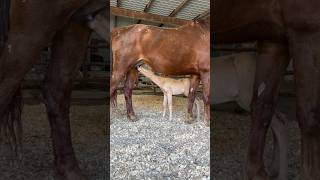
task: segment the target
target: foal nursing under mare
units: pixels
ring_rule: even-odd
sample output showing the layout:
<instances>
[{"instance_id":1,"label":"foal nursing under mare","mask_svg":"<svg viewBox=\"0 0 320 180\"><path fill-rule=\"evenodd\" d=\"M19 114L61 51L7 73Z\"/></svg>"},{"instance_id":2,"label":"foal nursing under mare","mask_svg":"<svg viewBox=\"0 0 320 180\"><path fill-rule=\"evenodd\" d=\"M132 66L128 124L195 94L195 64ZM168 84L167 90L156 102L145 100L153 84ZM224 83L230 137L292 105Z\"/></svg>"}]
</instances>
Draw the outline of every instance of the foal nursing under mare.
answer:
<instances>
[{"instance_id":1,"label":"foal nursing under mare","mask_svg":"<svg viewBox=\"0 0 320 180\"><path fill-rule=\"evenodd\" d=\"M264 167L263 156L266 134L270 124L278 97L279 86L287 67L290 58L293 58L297 99L297 116L301 132L302 158L301 179L306 180L312 180L319 179L320 175L320 10L320 2L315 0L296 1L282 0L262 1L264 0L244 0L240 1L226 0L215 0L212 11L213 13L212 21L213 29L212 39L214 43L238 43L248 41L258 41L258 57L254 88L254 93L251 107L252 113L252 121L249 139L248 158L248 175L249 179L271 179Z\"/></svg>"},{"instance_id":2,"label":"foal nursing under mare","mask_svg":"<svg viewBox=\"0 0 320 180\"><path fill-rule=\"evenodd\" d=\"M196 91L200 78L203 83L203 98L205 106L204 119L206 124L209 125L210 119L209 94L210 82L210 44L209 21L195 21L177 28L162 28L140 24L114 29L111 35L112 42L113 64L110 92L111 102L116 106L116 93L117 87L122 78L126 76L124 89L127 111L127 115L130 120L135 120L136 117L132 107L132 91L138 76L138 72L134 65L139 61L142 60L151 67L155 71L167 75L193 75L191 80L190 93L188 99L188 115L187 122L191 122L193 117L192 113L192 109Z\"/></svg>"},{"instance_id":3,"label":"foal nursing under mare","mask_svg":"<svg viewBox=\"0 0 320 180\"><path fill-rule=\"evenodd\" d=\"M187 98L189 95L191 78L187 77L174 78L159 76L161 75L156 75L152 70L142 67L142 64L137 64L136 66L138 71L146 77L150 79L152 81L162 90L164 98L163 101L163 117L165 117L166 113L166 109L170 108L169 109L169 121L173 120L172 119L172 96L175 95L179 95L184 94ZM200 103L198 98L197 95L195 101L197 113L197 118L199 121L200 113Z\"/></svg>"},{"instance_id":4,"label":"foal nursing under mare","mask_svg":"<svg viewBox=\"0 0 320 180\"><path fill-rule=\"evenodd\" d=\"M51 134L53 145L55 172L55 179L70 180L79 180L88 179L81 173L72 145L69 118L70 97L72 88L73 79L83 61L86 56L88 42L91 30L86 24L93 19L94 15L102 10L106 10L109 5L109 1L101 0L71 0L37 1L1 0L0 5L1 10L0 19L0 40L2 40L0 50L0 132L9 130L11 139L18 139L20 128L16 133L14 125L22 123L18 121L21 116L21 99L19 86L24 76L39 59L41 50L50 45L52 49L52 54L44 86L43 93L51 128Z\"/></svg>"}]
</instances>

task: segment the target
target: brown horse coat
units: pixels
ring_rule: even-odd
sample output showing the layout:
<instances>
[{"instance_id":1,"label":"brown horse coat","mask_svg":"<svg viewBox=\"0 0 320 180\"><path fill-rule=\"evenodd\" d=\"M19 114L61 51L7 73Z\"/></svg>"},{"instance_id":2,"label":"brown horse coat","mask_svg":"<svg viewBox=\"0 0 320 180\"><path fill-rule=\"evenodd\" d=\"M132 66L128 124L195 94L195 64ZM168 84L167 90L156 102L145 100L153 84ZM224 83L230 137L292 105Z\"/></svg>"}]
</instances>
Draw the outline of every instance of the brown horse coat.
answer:
<instances>
[{"instance_id":1,"label":"brown horse coat","mask_svg":"<svg viewBox=\"0 0 320 180\"><path fill-rule=\"evenodd\" d=\"M133 87L138 73L134 66L139 60L144 60L147 64L151 66L154 71L169 75L186 75L188 74L200 76L205 88L204 93L205 107L205 119L208 124L209 120L209 98L208 100L210 83L209 79L210 73L210 44L209 27L204 23L194 22L177 28L161 28L152 26L137 24L139 25L132 25L127 27L117 28L112 31L112 42L113 64L110 94L111 92L111 100L115 102L116 88L122 78L126 75L125 92L128 117L131 119L136 119L132 107L132 101L131 96ZM196 77L194 81L196 85L192 86L191 92L195 94L195 89L199 81ZM188 112L192 118L192 109Z\"/></svg>"},{"instance_id":2,"label":"brown horse coat","mask_svg":"<svg viewBox=\"0 0 320 180\"><path fill-rule=\"evenodd\" d=\"M72 145L69 117L70 99L73 79L86 55L88 42L91 31L82 21L71 19L75 12L81 8L100 0L72 0L38 1L1 0L1 6L4 1L8 4L11 3L10 12L10 17L5 17L6 14L0 14L0 19L5 18L4 24L9 25L9 31L0 31L0 37L5 37L5 43L0 55L0 130L7 128L11 130L15 122L19 122L19 118L21 113L21 99L19 86L21 81L25 75L38 60L41 50L50 44L52 49L52 55L43 89L44 99L47 108L48 116L50 123L53 146L55 173L55 179L72 180L83 180L87 178L81 173ZM103 7L108 7L110 2L106 1ZM7 6L6 12L9 12L9 7ZM13 136L17 135L13 132Z\"/></svg>"}]
</instances>

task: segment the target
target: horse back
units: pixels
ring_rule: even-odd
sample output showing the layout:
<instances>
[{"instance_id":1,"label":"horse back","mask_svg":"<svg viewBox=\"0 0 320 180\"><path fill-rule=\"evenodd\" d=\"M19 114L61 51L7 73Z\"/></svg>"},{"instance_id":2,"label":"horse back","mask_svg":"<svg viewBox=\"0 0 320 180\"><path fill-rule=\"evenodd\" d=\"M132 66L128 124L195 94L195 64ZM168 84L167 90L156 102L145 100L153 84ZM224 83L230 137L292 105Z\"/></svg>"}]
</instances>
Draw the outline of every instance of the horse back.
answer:
<instances>
[{"instance_id":1,"label":"horse back","mask_svg":"<svg viewBox=\"0 0 320 180\"><path fill-rule=\"evenodd\" d=\"M230 43L261 40L267 40L286 41L288 32L291 28L302 32L320 31L320 1L310 0L303 1L281 0L271 0L267 1L261 0L244 0L240 1L230 0L215 0L215 4L212 11L215 12L211 21L213 29L212 28L213 41L216 43Z\"/></svg>"},{"instance_id":2,"label":"horse back","mask_svg":"<svg viewBox=\"0 0 320 180\"><path fill-rule=\"evenodd\" d=\"M206 64L205 67L209 69L210 57L210 53L209 33L205 34L200 30L189 28L162 28L139 24L125 27L117 28L112 31L112 51L120 57L118 60L123 62L122 64L134 63L139 60L142 59L155 71L160 73L174 75L197 74L199 73L199 64ZM204 59L205 56L208 59L202 60L199 59Z\"/></svg>"}]
</instances>

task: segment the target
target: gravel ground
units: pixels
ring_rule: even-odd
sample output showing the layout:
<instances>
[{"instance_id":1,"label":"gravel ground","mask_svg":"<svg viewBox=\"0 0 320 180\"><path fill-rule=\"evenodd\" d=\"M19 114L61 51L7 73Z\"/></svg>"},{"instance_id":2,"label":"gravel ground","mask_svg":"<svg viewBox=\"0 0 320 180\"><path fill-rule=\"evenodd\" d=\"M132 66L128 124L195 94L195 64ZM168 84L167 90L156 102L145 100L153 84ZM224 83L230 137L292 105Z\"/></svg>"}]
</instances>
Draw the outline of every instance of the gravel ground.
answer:
<instances>
[{"instance_id":1,"label":"gravel ground","mask_svg":"<svg viewBox=\"0 0 320 180\"><path fill-rule=\"evenodd\" d=\"M212 165L211 167L213 179L222 180L240 180L245 179L246 169L245 170L248 142L248 136L250 124L250 117L247 113L238 114L234 112L234 104L226 104L221 106L216 106L215 110L211 113L211 118L214 122L213 131L213 139L212 143L214 151L211 155ZM289 180L297 180L299 176L300 141L300 137L297 122L295 122L295 105L294 98L286 97L281 97L279 105L279 109L283 112L287 114L287 118L290 120L289 125ZM269 131L269 134L265 151L266 153L265 157L267 165L271 157L271 137Z\"/></svg>"},{"instance_id":2,"label":"gravel ground","mask_svg":"<svg viewBox=\"0 0 320 180\"><path fill-rule=\"evenodd\" d=\"M210 154L209 150L210 144L210 128L204 125L203 121L197 121L192 124L185 124L183 120L185 116L187 99L180 97L173 97L173 118L170 122L167 117L162 119L162 103L163 97L154 95L133 95L133 104L139 120L135 122L129 122L126 116L126 113L123 95L118 95L118 109L111 109L110 148L110 172L111 179L205 179L209 179L210 163Z\"/></svg>"},{"instance_id":3,"label":"gravel ground","mask_svg":"<svg viewBox=\"0 0 320 180\"><path fill-rule=\"evenodd\" d=\"M0 170L1 174L0 179L9 180L52 180L53 157L49 126L44 105L36 102L32 102L33 105L25 105L23 115L24 140L23 158L21 162L9 160L11 159L2 155L0 162ZM82 170L89 178L98 180L107 179L108 175L107 170L107 162L106 151L107 147L106 138L107 130L106 126L107 106L103 105L97 105L89 106L85 103L78 103L79 105L73 105L71 109L71 124L74 148Z\"/></svg>"}]
</instances>

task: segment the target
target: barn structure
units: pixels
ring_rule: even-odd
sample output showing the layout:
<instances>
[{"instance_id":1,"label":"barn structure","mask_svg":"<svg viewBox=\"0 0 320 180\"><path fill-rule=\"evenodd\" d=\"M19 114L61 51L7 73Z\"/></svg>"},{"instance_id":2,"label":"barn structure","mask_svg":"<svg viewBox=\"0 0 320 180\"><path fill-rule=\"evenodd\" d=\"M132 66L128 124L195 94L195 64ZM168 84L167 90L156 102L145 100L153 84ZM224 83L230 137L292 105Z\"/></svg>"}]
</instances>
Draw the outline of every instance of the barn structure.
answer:
<instances>
[{"instance_id":1,"label":"barn structure","mask_svg":"<svg viewBox=\"0 0 320 180\"><path fill-rule=\"evenodd\" d=\"M122 91L122 84L118 88L118 108L111 108L110 145L110 179L209 179L209 142L210 128L203 123L203 104L201 107L201 118L191 124L187 124L183 121L186 116L187 104L187 99L182 96L177 96L173 98L173 119L169 121L168 114L162 118L163 102L163 94L157 85L142 75L139 75L139 80L133 92L133 107L138 118L137 122L131 122L127 120L124 97ZM115 28L119 28L136 24L143 24L155 26L161 28L175 28L195 20L204 19L210 17L210 0L144 0L140 1L130 0L111 0L111 30Z\"/></svg>"}]
</instances>

